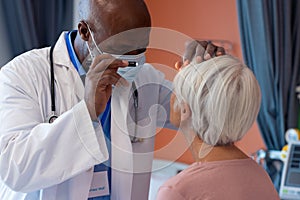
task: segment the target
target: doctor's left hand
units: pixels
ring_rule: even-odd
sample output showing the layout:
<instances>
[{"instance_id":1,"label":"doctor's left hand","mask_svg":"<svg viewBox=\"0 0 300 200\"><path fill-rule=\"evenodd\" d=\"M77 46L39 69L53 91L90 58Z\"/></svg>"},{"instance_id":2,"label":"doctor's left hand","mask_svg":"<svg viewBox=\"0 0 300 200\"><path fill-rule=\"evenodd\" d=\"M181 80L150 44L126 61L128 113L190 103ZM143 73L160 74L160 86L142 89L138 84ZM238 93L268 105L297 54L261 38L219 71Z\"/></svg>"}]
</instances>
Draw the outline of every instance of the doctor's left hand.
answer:
<instances>
[{"instance_id":1,"label":"doctor's left hand","mask_svg":"<svg viewBox=\"0 0 300 200\"><path fill-rule=\"evenodd\" d=\"M123 84L127 84L126 80L121 77L117 72L119 67L124 67L128 66L128 62L116 59L110 55L106 54L102 54L95 57L87 74L85 80L85 94L84 99L86 103L92 120L97 120L98 116L104 111L107 103L112 93L112 85L119 83Z\"/></svg>"},{"instance_id":2,"label":"doctor's left hand","mask_svg":"<svg viewBox=\"0 0 300 200\"><path fill-rule=\"evenodd\" d=\"M185 51L183 57L183 62L179 61L175 63L175 68L178 70L188 65L191 61L195 59L196 62L199 63L203 61L208 60L214 57L219 56L225 55L226 53L224 48L220 46L218 46L209 41L203 41L193 40L191 41L187 41L185 45Z\"/></svg>"}]
</instances>

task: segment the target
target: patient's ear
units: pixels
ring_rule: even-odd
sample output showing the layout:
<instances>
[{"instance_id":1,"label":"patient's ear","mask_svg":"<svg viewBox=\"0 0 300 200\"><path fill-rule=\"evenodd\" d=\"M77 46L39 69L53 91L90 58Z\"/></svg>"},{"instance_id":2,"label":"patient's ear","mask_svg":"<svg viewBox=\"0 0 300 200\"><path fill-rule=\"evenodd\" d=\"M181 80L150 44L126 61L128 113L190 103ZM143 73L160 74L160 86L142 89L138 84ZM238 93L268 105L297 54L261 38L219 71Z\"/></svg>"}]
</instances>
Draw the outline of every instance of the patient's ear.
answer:
<instances>
[{"instance_id":1,"label":"patient's ear","mask_svg":"<svg viewBox=\"0 0 300 200\"><path fill-rule=\"evenodd\" d=\"M191 116L191 111L189 105L187 103L183 102L181 106L181 122L183 122L189 120Z\"/></svg>"}]
</instances>

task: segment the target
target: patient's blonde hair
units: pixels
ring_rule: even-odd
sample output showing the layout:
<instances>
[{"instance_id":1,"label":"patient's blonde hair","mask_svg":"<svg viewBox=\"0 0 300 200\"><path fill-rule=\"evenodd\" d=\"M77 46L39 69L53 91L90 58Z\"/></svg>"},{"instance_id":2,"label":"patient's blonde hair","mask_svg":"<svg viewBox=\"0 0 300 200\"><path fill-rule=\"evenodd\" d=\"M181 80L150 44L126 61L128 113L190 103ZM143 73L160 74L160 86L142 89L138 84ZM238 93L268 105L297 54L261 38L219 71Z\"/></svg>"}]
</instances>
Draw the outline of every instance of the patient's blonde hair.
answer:
<instances>
[{"instance_id":1,"label":"patient's blonde hair","mask_svg":"<svg viewBox=\"0 0 300 200\"><path fill-rule=\"evenodd\" d=\"M199 64L192 63L180 71L176 76L174 80L174 91L177 96L177 102L174 107L179 107L181 102L187 103L190 107L192 115L191 118L191 124L192 128L205 143L211 145L225 145L240 140L250 128L256 119L260 108L261 96L259 85L254 75L250 69L239 60L229 55L216 57Z\"/></svg>"}]
</instances>

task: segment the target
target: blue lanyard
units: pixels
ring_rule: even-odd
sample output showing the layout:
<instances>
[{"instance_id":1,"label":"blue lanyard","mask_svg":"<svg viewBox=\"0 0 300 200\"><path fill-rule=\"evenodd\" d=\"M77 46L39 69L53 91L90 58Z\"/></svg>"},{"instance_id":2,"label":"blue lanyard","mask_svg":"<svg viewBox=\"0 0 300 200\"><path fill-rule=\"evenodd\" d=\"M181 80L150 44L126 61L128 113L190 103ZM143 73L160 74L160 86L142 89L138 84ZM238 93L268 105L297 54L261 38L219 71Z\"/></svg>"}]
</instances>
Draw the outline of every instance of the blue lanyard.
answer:
<instances>
[{"instance_id":1,"label":"blue lanyard","mask_svg":"<svg viewBox=\"0 0 300 200\"><path fill-rule=\"evenodd\" d=\"M77 33L76 29L65 34L65 39L68 52L70 59L75 68L78 72L80 76L85 75L86 73L86 72L82 66L74 50L72 43L72 35L75 35L75 37Z\"/></svg>"},{"instance_id":2,"label":"blue lanyard","mask_svg":"<svg viewBox=\"0 0 300 200\"><path fill-rule=\"evenodd\" d=\"M111 139L110 135L111 127L111 98L110 98L106 106L106 108L104 112L100 115L99 119L103 128L103 129L105 136L106 143L108 150L109 154L109 158L112 158L111 157ZM109 187L110 193L111 191L111 160L109 159L107 161L95 166L94 167L94 172L107 171L108 177ZM110 195L105 196L92 198L88 198L88 200L110 200Z\"/></svg>"}]
</instances>

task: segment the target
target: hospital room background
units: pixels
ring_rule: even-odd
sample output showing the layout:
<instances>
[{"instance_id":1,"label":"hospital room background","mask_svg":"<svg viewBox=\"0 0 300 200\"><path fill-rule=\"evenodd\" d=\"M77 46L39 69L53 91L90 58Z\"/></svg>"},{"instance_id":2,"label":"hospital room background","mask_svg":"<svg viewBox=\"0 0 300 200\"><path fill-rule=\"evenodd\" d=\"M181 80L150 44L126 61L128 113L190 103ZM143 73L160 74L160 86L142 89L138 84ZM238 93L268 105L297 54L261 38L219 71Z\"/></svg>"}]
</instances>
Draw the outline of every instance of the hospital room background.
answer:
<instances>
[{"instance_id":1,"label":"hospital room background","mask_svg":"<svg viewBox=\"0 0 300 200\"><path fill-rule=\"evenodd\" d=\"M151 14L153 27L157 27L159 34L170 34L168 38L180 48L184 48L184 43L176 43L176 38L180 35L201 40L209 40L216 44L225 48L227 53L244 60L256 75L262 89L262 104L258 119L246 135L237 145L241 149L265 168L271 177L278 191L280 190L281 176L288 153L288 144L299 140L299 102L298 98L300 79L299 73L300 57L300 15L300 2L296 0L279 1L249 0L189 0L185 1L177 0L145 0ZM178 132L166 129L158 129L155 144L155 160L153 164L154 171L152 178L151 190L149 199L153 199L160 184L168 178L176 174L194 161L183 136ZM2 12L10 6L20 3L20 1L12 0L10 4L1 0L0 7L0 38L1 42L0 55L0 67L23 51L13 49L10 35L27 34L23 32L15 34L14 28L15 24L6 17L13 16L22 6L10 7L11 12ZM174 66L175 62L181 59L181 55L171 49L177 47L163 48L156 48L151 43L161 42L160 46L164 46L165 40L152 36L150 43L150 47L147 51L147 61L165 73L167 78L171 80L176 73ZM79 0L67 1L73 8L65 7L69 12L74 13L68 22L72 26L65 26L59 22L62 29L58 30L57 38L60 31L72 28L75 29L78 21L77 10L77 4ZM300 170L294 172L300 174Z\"/></svg>"}]
</instances>

